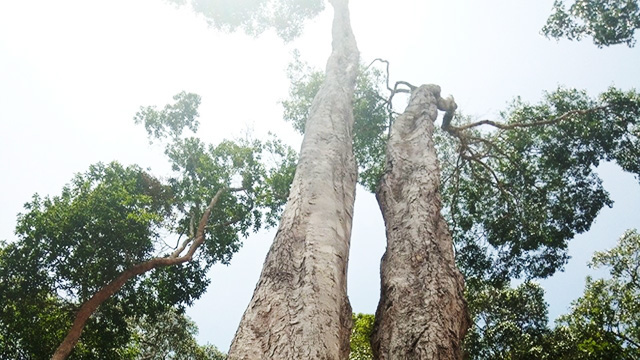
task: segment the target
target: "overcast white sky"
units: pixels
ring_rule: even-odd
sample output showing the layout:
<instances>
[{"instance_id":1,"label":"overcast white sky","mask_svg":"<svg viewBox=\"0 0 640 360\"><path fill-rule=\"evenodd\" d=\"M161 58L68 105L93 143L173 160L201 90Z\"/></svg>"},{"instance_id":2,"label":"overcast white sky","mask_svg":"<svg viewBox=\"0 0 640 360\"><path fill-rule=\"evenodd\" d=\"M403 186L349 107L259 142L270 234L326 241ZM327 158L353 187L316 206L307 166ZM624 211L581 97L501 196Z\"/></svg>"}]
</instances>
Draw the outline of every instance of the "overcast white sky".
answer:
<instances>
[{"instance_id":1,"label":"overcast white sky","mask_svg":"<svg viewBox=\"0 0 640 360\"><path fill-rule=\"evenodd\" d=\"M173 95L183 90L202 95L200 134L205 141L216 142L225 137L241 136L249 127L256 138L271 131L298 148L301 138L282 121L279 100L285 99L288 86L284 71L293 48L300 48L304 59L322 68L330 50L330 15L328 11L310 23L304 36L292 44L284 44L270 33L255 40L241 34L220 34L188 11L178 10L160 0L114 0L106 2L79 0L0 1L0 190L0 239L14 240L15 216L33 193L55 195L76 172L84 171L91 163L113 161L150 167L159 176L169 172L160 147L148 145L144 130L133 125L133 116L140 106L166 104ZM480 117L494 117L515 95L536 102L544 90L553 90L559 85L586 89L594 95L613 85L625 89L637 87L640 80L640 50L618 46L599 50L590 43L552 42L538 34L551 8L552 0L425 1L421 0L352 0L352 21L364 63L380 56L391 61L393 80L405 80L415 84L434 83L441 85L444 94L454 94L462 112ZM640 188L636 179L607 164L601 170L605 185L616 202L613 209L604 209L590 232L573 240L570 247L572 258L565 272L541 282L546 289L551 319L566 311L571 301L582 293L585 275L594 273L585 266L593 251L611 247L626 228L640 227ZM212 343L226 351L255 285L274 233L262 233L250 237L229 267L217 266L211 272L212 283L207 294L188 312L200 328L199 341ZM354 311L374 313L379 294L379 260L384 250L384 228L375 198L359 188L356 205L349 272L349 294Z\"/></svg>"}]
</instances>

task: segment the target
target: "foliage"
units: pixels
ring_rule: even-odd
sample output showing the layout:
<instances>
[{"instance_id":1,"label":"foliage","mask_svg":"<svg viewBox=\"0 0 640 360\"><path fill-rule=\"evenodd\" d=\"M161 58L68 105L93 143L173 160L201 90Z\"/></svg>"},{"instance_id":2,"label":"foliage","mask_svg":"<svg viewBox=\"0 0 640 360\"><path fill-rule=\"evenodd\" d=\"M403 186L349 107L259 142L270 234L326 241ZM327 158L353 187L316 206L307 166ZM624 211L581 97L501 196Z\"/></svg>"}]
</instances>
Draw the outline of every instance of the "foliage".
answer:
<instances>
[{"instance_id":1,"label":"foliage","mask_svg":"<svg viewBox=\"0 0 640 360\"><path fill-rule=\"evenodd\" d=\"M527 282L515 288L511 288L507 286L497 287L486 284L481 290L477 289L467 290L466 296L474 325L469 331L465 340L465 350L469 358L474 360L507 359L518 360L531 359L545 359L549 351L546 347L550 331L547 327L547 307L544 301L544 291L538 284Z\"/></svg>"},{"instance_id":2,"label":"foliage","mask_svg":"<svg viewBox=\"0 0 640 360\"><path fill-rule=\"evenodd\" d=\"M374 315L368 314L355 313L352 315L353 325L350 341L350 353L349 360L369 360L373 359L373 355L370 342L371 337L373 330L374 322L375 318Z\"/></svg>"},{"instance_id":3,"label":"foliage","mask_svg":"<svg viewBox=\"0 0 640 360\"><path fill-rule=\"evenodd\" d=\"M462 125L449 131L459 142L455 161L447 163L443 168L443 200L448 207L446 215L450 220L460 264L468 279L506 279L523 275L530 277L547 277L565 263L567 242L577 233L587 231L601 208L613 205L594 170L602 160L615 161L626 171L640 175L640 164L636 161L640 155L640 96L634 91L624 92L611 88L596 100L577 90L562 89L546 94L542 103L531 105L517 99L502 116L502 122L496 131L482 132L468 125Z\"/></svg>"},{"instance_id":4,"label":"foliage","mask_svg":"<svg viewBox=\"0 0 640 360\"><path fill-rule=\"evenodd\" d=\"M583 91L561 88L546 95L541 103L533 105L517 99L501 114L502 122L484 121L473 123L470 119L458 114L454 121L457 125L435 133L434 137L441 166L443 212L449 222L455 244L457 261L470 287L487 281L502 283L516 277L536 278L550 276L567 261L567 243L575 234L587 231L601 208L612 204L595 170L600 161L614 161L627 171L640 176L640 95L633 91L625 92L612 88L593 100ZM380 72L370 68L361 70L354 101L354 150L359 166L359 183L374 192L383 167L388 125L395 115L382 94L383 78ZM290 98L283 102L285 117L299 131L304 131L304 122L323 76L296 60L290 67ZM479 129L481 125L494 125L492 130Z\"/></svg>"},{"instance_id":5,"label":"foliage","mask_svg":"<svg viewBox=\"0 0 640 360\"><path fill-rule=\"evenodd\" d=\"M354 96L354 131L353 147L356 160L359 165L358 182L372 192L376 189L378 181L384 168L388 127L390 117L387 101L382 95L383 74L379 70L362 66L356 84ZM299 59L299 55L295 53L293 62L289 65L288 76L291 84L289 92L289 99L282 101L285 121L289 121L298 132L304 133L305 125L314 98L324 79L324 73L310 67Z\"/></svg>"},{"instance_id":6,"label":"foliage","mask_svg":"<svg viewBox=\"0 0 640 360\"><path fill-rule=\"evenodd\" d=\"M555 0L553 7L553 11L542 31L544 35L558 39L563 37L572 40L580 40L587 36L591 36L595 45L601 47L624 43L631 47L635 44L634 33L640 26L640 8L637 0L575 0L567 11L563 1Z\"/></svg>"},{"instance_id":7,"label":"foliage","mask_svg":"<svg viewBox=\"0 0 640 360\"><path fill-rule=\"evenodd\" d=\"M226 355L221 352L213 345L198 346L195 337L198 331L196 324L188 317L175 309L171 308L157 316L144 316L140 318L129 320L129 325L133 334L131 348L135 350L137 359L154 360L226 360Z\"/></svg>"},{"instance_id":8,"label":"foliage","mask_svg":"<svg viewBox=\"0 0 640 360\"><path fill-rule=\"evenodd\" d=\"M571 311L558 319L554 329L547 328L547 314L542 288L535 284L525 283L514 289L504 286L498 288L486 283L480 291L478 287L467 289L466 295L475 325L468 334L465 343L465 348L470 359L548 359L577 360L634 359L640 358L640 302L640 285L638 281L640 264L640 234L634 229L625 233L613 249L595 253L590 265L596 267L607 266L610 270L610 278L594 280L588 276L584 294L573 303Z\"/></svg>"},{"instance_id":9,"label":"foliage","mask_svg":"<svg viewBox=\"0 0 640 360\"><path fill-rule=\"evenodd\" d=\"M186 127L195 133L198 129L199 123L197 119L199 115L198 108L201 102L201 97L196 94L183 92L173 96L174 104L168 104L160 111L156 110L155 106L146 107L141 108L134 118L136 124L143 123L150 139L158 139L169 138L175 141L179 139Z\"/></svg>"},{"instance_id":10,"label":"foliage","mask_svg":"<svg viewBox=\"0 0 640 360\"><path fill-rule=\"evenodd\" d=\"M244 29L247 33L255 36L272 27L283 40L290 41L301 34L304 21L314 17L324 9L324 0L167 0L180 6L189 3L195 12L202 15L211 26L220 30L232 32L240 28Z\"/></svg>"},{"instance_id":11,"label":"foliage","mask_svg":"<svg viewBox=\"0 0 640 360\"><path fill-rule=\"evenodd\" d=\"M92 165L87 172L76 175L59 196L43 197L35 194L19 216L16 228L17 240L3 246L0 255L0 341L9 357L48 358L68 330L78 307L109 282L131 267L154 258L166 257L182 243L193 241L195 226L200 220L206 206L220 189L225 189L208 219L203 245L192 260L181 265L161 268L131 279L114 295L99 307L88 323L73 356L78 359L95 359L124 358L131 352L127 346L131 333L126 319L159 316L169 307L183 308L203 294L209 282L205 272L216 262L227 263L240 245L240 238L264 226L274 224L286 199L295 168L295 153L275 139L266 142L252 141L225 141L215 146L205 144L195 137L181 137L181 125L196 131L198 95L182 93L175 97L176 103L159 112L151 107L142 109L135 119L145 124L151 136L161 141L167 136L166 152L174 170L173 176L166 180L157 179L138 166L124 166L118 163Z\"/></svg>"},{"instance_id":12,"label":"foliage","mask_svg":"<svg viewBox=\"0 0 640 360\"><path fill-rule=\"evenodd\" d=\"M605 266L610 269L610 278L594 280L588 277L584 295L574 302L570 313L559 318L556 328L558 333L564 337L571 346L572 359L640 359L640 282L640 235L635 229L625 232L614 249L595 253L590 266L598 267Z\"/></svg>"}]
</instances>

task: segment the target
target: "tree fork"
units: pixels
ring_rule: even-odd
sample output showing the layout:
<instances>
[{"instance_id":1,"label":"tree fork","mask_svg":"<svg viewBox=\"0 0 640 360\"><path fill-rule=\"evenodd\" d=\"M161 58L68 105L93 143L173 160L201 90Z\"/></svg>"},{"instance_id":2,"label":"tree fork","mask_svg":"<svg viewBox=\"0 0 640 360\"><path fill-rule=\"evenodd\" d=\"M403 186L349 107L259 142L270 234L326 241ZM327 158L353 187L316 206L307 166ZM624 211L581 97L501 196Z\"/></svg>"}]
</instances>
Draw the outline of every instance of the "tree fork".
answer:
<instances>
[{"instance_id":1,"label":"tree fork","mask_svg":"<svg viewBox=\"0 0 640 360\"><path fill-rule=\"evenodd\" d=\"M440 185L440 172L433 140L434 123L440 108L449 118L457 108L453 98L440 98L440 87L435 85L424 85L413 90L407 109L393 123L387 149L386 167L376 195L384 218L387 236L387 248L381 263L381 297L376 314L372 344L375 359L393 360L398 359L462 359L461 345L469 325L469 319L463 294L464 280L455 263L452 240L447 224L441 214Z\"/></svg>"}]
</instances>

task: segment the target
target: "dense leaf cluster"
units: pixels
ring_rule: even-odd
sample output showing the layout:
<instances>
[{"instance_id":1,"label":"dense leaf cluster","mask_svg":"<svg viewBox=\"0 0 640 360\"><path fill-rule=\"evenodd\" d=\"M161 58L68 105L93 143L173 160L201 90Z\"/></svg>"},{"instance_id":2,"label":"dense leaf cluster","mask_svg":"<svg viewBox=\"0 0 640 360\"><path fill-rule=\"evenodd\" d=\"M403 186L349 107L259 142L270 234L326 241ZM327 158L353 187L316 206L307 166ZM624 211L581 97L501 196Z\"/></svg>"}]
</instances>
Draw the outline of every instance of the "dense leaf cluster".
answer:
<instances>
[{"instance_id":1,"label":"dense leaf cluster","mask_svg":"<svg viewBox=\"0 0 640 360\"><path fill-rule=\"evenodd\" d=\"M502 126L495 131L482 131L469 128L464 131L454 129L450 132L458 141L456 154L443 158L443 178L447 180L442 187L443 200L447 207L446 215L450 220L460 264L468 279L505 279L525 274L529 277L546 277L565 264L567 243L575 234L587 231L601 208L612 204L595 170L601 161L614 161L627 171L640 175L638 160L640 153L640 97L637 93L610 89L595 100L578 90L560 89L546 95L541 103L533 105L517 100L502 115Z\"/></svg>"},{"instance_id":2,"label":"dense leaf cluster","mask_svg":"<svg viewBox=\"0 0 640 360\"><path fill-rule=\"evenodd\" d=\"M151 107L143 108L136 116L136 121L144 124L152 138L166 142L166 152L174 172L168 179L159 179L137 166L124 166L118 163L92 165L87 172L76 175L59 196L45 197L35 195L19 216L16 228L17 241L0 246L0 338L1 358L48 358L66 333L79 306L108 283L133 266L157 258L167 257L182 244L192 242L204 212L214 195L223 190L204 227L204 242L192 260L176 266L162 267L131 279L114 295L101 305L87 325L73 356L78 359L94 359L127 358L131 333L126 319L161 316L171 307L183 308L201 296L209 283L205 272L216 262L228 263L241 244L241 238L265 225L274 225L286 200L295 169L295 152L274 138L268 141L224 141L216 145L205 144L196 137L182 137L182 127L197 131L197 110L199 99L198 95L182 93L173 98L176 102L160 110Z\"/></svg>"},{"instance_id":3,"label":"dense leaf cluster","mask_svg":"<svg viewBox=\"0 0 640 360\"><path fill-rule=\"evenodd\" d=\"M640 358L640 300L640 234L635 230L629 230L621 237L616 247L608 251L596 252L590 266L599 267L605 266L609 268L610 278L593 280L589 276L583 296L574 302L569 313L559 318L557 322L556 331L568 345L567 346L575 355L574 359L635 359Z\"/></svg>"},{"instance_id":4,"label":"dense leaf cluster","mask_svg":"<svg viewBox=\"0 0 640 360\"><path fill-rule=\"evenodd\" d=\"M609 267L611 278L594 280L588 277L584 294L573 303L570 312L560 317L553 329L547 326L547 306L544 302L542 289L537 284L525 283L515 288L486 286L482 289L467 289L467 296L474 324L467 336L465 348L470 359L477 360L509 359L516 360L540 359L558 360L574 360L637 359L640 355L640 335L638 325L640 321L640 290L638 266L640 258L640 236L636 230L625 232L614 249L595 253L591 265Z\"/></svg>"},{"instance_id":5,"label":"dense leaf cluster","mask_svg":"<svg viewBox=\"0 0 640 360\"><path fill-rule=\"evenodd\" d=\"M562 0L555 0L553 7L553 11L542 31L545 35L556 39L565 38L572 40L580 40L587 36L591 36L595 45L599 47L625 43L631 48L635 43L634 33L640 26L640 7L637 0L575 0L568 10Z\"/></svg>"},{"instance_id":6,"label":"dense leaf cluster","mask_svg":"<svg viewBox=\"0 0 640 360\"><path fill-rule=\"evenodd\" d=\"M549 334L547 312L547 308L544 302L544 291L538 284L528 282L514 288L485 286L484 288L467 291L466 297L469 305L469 310L473 317L474 323L467 335L464 346L467 353L472 360L524 359L545 359L549 350L547 340Z\"/></svg>"},{"instance_id":7,"label":"dense leaf cluster","mask_svg":"<svg viewBox=\"0 0 640 360\"><path fill-rule=\"evenodd\" d=\"M375 316L370 314L352 314L353 326L350 338L350 351L349 360L373 360L373 355L370 342L373 331Z\"/></svg>"}]
</instances>

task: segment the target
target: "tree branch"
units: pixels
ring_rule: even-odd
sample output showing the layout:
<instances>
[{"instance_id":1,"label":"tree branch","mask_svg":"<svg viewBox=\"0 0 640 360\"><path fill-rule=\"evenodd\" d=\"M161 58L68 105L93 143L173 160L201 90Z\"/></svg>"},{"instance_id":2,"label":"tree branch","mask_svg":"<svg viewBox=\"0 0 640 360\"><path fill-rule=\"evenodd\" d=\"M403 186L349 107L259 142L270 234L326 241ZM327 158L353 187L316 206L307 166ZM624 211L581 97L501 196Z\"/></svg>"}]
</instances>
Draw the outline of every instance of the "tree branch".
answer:
<instances>
[{"instance_id":1,"label":"tree branch","mask_svg":"<svg viewBox=\"0 0 640 360\"><path fill-rule=\"evenodd\" d=\"M471 128L485 125L489 125L502 130L510 130L518 128L526 128L538 126L554 124L565 120L575 115L585 115L597 111L606 109L610 106L606 105L585 110L572 110L552 119L535 121L530 123L518 123L506 124L489 120L483 120L457 127L450 125L443 129L449 132L457 133Z\"/></svg>"},{"instance_id":2,"label":"tree branch","mask_svg":"<svg viewBox=\"0 0 640 360\"><path fill-rule=\"evenodd\" d=\"M635 342L631 339L626 336L619 333L620 332L611 331L611 332L614 336L618 337L622 340L628 342L628 343L636 348L640 348L640 344L639 344Z\"/></svg>"},{"instance_id":3,"label":"tree branch","mask_svg":"<svg viewBox=\"0 0 640 360\"><path fill-rule=\"evenodd\" d=\"M217 191L202 215L198 227L195 239L191 244L187 253L183 256L179 256L191 239L185 240L180 248L167 257L155 258L136 265L126 270L113 280L103 287L88 300L82 304L77 313L71 328L65 338L52 356L51 360L63 360L67 358L77 343L86 323L90 317L101 304L122 288L126 282L132 278L157 268L181 264L191 260L196 250L201 246L205 239L205 229L213 208L219 200L224 191L241 191L245 188L235 189L231 189L227 187L223 187Z\"/></svg>"}]
</instances>

